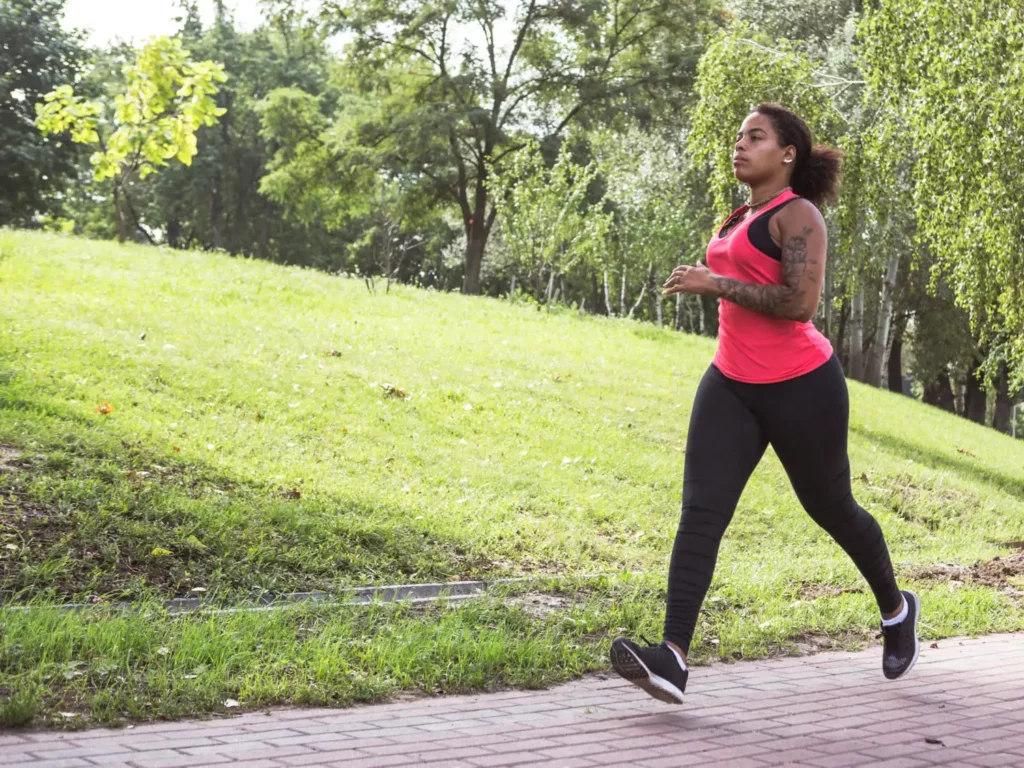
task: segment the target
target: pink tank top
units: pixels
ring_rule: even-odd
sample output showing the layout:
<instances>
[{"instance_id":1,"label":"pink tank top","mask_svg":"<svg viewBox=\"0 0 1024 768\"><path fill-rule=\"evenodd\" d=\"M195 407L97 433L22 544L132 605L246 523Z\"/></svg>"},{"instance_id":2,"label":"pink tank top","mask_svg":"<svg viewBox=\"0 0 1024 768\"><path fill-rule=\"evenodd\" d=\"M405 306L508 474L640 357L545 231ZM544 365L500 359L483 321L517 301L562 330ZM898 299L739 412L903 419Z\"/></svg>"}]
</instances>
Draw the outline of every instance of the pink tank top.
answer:
<instances>
[{"instance_id":1,"label":"pink tank top","mask_svg":"<svg viewBox=\"0 0 1024 768\"><path fill-rule=\"evenodd\" d=\"M771 316L747 309L722 298L719 309L719 344L713 363L726 377L745 383L764 384L789 380L809 373L829 360L834 351L828 339L816 329L812 322L799 322ZM760 226L763 231L769 212L797 197L790 189L774 199L761 213L734 226L722 236L721 228L715 233L707 250L707 264L712 272L725 277L757 284L782 284L781 258L776 258L755 246L750 234L751 226L760 218L765 217ZM739 215L746 210L746 205L732 215ZM777 248L768 238L768 249ZM765 248L763 232L758 239Z\"/></svg>"}]
</instances>

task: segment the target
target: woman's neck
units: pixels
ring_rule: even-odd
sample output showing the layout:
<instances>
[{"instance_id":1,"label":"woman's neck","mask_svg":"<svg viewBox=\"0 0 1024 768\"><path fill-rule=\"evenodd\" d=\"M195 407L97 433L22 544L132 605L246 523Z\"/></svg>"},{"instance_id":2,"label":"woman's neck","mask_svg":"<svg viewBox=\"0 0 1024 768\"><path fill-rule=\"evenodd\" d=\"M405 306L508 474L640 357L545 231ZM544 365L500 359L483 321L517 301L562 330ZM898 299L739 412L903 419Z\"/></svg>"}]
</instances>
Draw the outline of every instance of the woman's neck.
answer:
<instances>
[{"instance_id":1,"label":"woman's neck","mask_svg":"<svg viewBox=\"0 0 1024 768\"><path fill-rule=\"evenodd\" d=\"M750 184L750 201L764 203L776 196L790 184L790 180L787 174L786 176L774 177L762 182L758 182Z\"/></svg>"}]
</instances>

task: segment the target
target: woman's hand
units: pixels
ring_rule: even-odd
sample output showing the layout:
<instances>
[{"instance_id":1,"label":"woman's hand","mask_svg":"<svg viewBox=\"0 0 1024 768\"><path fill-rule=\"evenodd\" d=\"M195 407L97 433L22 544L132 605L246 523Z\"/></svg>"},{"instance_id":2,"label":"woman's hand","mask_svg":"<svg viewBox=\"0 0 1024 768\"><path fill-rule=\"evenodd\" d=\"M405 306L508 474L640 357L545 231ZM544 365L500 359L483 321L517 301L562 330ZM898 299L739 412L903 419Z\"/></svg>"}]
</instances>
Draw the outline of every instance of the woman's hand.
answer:
<instances>
[{"instance_id":1,"label":"woman's hand","mask_svg":"<svg viewBox=\"0 0 1024 768\"><path fill-rule=\"evenodd\" d=\"M699 295L718 296L718 287L713 275L707 267L699 265L681 265L677 267L663 285L663 295L668 296L680 293L687 293Z\"/></svg>"}]
</instances>

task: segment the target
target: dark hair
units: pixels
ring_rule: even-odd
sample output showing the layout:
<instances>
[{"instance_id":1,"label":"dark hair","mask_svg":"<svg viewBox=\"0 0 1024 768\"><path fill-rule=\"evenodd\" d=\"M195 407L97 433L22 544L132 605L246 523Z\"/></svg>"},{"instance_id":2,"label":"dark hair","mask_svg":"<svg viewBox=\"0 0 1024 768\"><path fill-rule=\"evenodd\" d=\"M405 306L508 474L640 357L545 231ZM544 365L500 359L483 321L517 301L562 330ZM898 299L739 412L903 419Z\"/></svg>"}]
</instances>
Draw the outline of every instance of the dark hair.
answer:
<instances>
[{"instance_id":1,"label":"dark hair","mask_svg":"<svg viewBox=\"0 0 1024 768\"><path fill-rule=\"evenodd\" d=\"M802 118L794 112L778 104L762 103L754 111L769 117L779 138L780 146L795 146L797 153L791 179L791 187L796 194L809 200L820 208L824 203L835 203L843 157L842 151L823 145L813 145L811 132Z\"/></svg>"}]
</instances>

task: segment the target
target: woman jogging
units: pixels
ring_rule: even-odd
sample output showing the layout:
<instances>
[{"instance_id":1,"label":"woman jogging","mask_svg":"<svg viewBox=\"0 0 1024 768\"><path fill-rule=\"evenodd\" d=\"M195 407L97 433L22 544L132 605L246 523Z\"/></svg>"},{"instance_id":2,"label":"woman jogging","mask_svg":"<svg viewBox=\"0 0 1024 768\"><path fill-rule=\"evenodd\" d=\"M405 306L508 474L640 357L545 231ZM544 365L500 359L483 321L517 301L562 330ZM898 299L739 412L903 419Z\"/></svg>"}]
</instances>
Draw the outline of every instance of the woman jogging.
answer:
<instances>
[{"instance_id":1,"label":"woman jogging","mask_svg":"<svg viewBox=\"0 0 1024 768\"><path fill-rule=\"evenodd\" d=\"M617 673L662 701L681 704L687 678L686 658L701 605L711 582L721 540L747 481L770 443L808 514L847 552L869 584L882 614L884 676L894 680L911 670L919 653L917 631L920 603L915 593L897 588L885 539L877 521L853 499L847 450L849 403L843 370L828 341L811 323L822 291L828 236L819 206L835 200L842 155L837 150L813 145L810 131L800 116L778 105L762 104L742 124L734 147L734 177L751 188L750 203L731 214L707 248L707 266L677 266L664 285L665 296L682 292L720 298L719 348L696 393L687 439L681 518L671 558L663 643L645 647L623 637L612 642L611 658Z\"/></svg>"}]
</instances>

